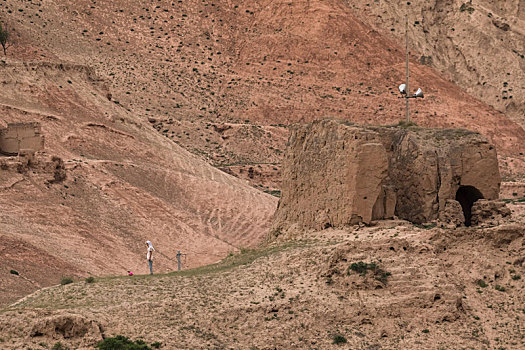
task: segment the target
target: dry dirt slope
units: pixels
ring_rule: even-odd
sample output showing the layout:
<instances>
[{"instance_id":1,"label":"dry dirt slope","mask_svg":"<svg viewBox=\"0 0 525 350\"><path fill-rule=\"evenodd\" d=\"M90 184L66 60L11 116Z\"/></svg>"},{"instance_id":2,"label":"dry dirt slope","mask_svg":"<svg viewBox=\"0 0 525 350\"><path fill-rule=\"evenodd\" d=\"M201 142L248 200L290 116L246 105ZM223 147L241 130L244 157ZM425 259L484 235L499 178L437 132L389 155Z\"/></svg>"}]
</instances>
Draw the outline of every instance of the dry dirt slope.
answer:
<instances>
[{"instance_id":1,"label":"dry dirt slope","mask_svg":"<svg viewBox=\"0 0 525 350\"><path fill-rule=\"evenodd\" d=\"M186 268L214 262L241 247L250 247L261 241L266 234L277 199L252 188L246 183L217 170L160 135L144 121L134 120L128 111L107 99L104 84L90 68L84 66L38 62L29 64L11 59L0 65L2 95L0 99L1 123L39 121L46 139L45 151L26 167L15 157L1 157L0 184L0 253L3 262L0 271L0 303L6 303L39 287L57 283L63 275L93 275L121 274L130 269L138 273L146 271L144 241L149 238L159 250L154 264L157 271L170 271L176 268L175 257L177 249L187 253ZM58 161L51 161L52 156L63 160L66 178L54 180ZM19 272L24 279L9 273L11 269Z\"/></svg>"},{"instance_id":2,"label":"dry dirt slope","mask_svg":"<svg viewBox=\"0 0 525 350\"><path fill-rule=\"evenodd\" d=\"M152 118L155 127L168 138L217 165L246 165L252 163L279 163L286 139L285 123L314 119L330 115L359 122L382 124L396 123L403 116L403 104L397 97L396 87L404 78L404 47L383 35L357 17L351 2L339 0L300 0L288 2L250 0L237 3L222 0L210 1L129 1L94 2L89 0L69 1L11 0L0 4L0 14L18 31L20 46L13 46L12 54L25 59L74 61L91 66L108 78L113 98L141 119ZM502 114L471 97L431 68L419 64L413 56L412 69L413 84L424 88L428 98L413 104L413 117L420 125L440 127L461 127L481 132L494 141L503 156L522 157L525 132ZM439 33L440 24L437 20L433 25ZM267 170L274 175L273 167Z\"/></svg>"},{"instance_id":3,"label":"dry dirt slope","mask_svg":"<svg viewBox=\"0 0 525 350\"><path fill-rule=\"evenodd\" d=\"M4 66L6 82L1 99L6 120L42 120L48 140L49 153L61 156L72 175L66 183L52 186L53 197L44 183L52 174L30 170L24 176L11 171L5 178L6 232L25 232L23 237L52 255L43 260L58 264L47 275L56 279L58 271L76 272L79 266L108 266L108 259L99 257L96 244L86 245L83 240L92 241L91 230L83 230L84 238L71 234L71 241L89 253L90 265L59 239L52 241L26 232L47 232L47 225L53 225L57 231L69 233L79 226L106 232L111 243L106 254L111 257L116 249L138 252L120 265L118 270L140 265L140 242L145 233L158 240L168 229L183 249L199 244L201 231L214 248L195 261L213 261L216 248L225 255L233 241L250 231L257 238L263 233L275 199L238 189L237 182L200 163L192 163L197 159L166 140L172 140L215 164L244 166L250 163L279 163L287 133L283 123L333 115L362 122L383 124L397 122L403 110L394 88L404 75L403 50L395 43L359 20L347 3L337 0L280 2L251 0L238 4L222 0L206 2L182 1L72 1L10 0L0 2L0 16L15 32L15 43ZM413 61L414 83L425 87L429 97L414 106L414 118L421 125L464 127L482 132L496 143L502 155L522 158L525 131L502 115L469 96L433 70ZM91 68L105 79L94 89L89 73ZM177 247L161 240L161 246L171 257ZM235 203L245 203L246 213L238 215ZM67 259L61 262L52 257L63 251ZM158 136L146 118L152 118L153 124L164 136ZM278 165L266 164L270 173L278 172ZM179 232L189 233L183 241L178 239ZM14 199L28 206L31 210L15 204ZM50 224L48 217L63 218ZM40 197L27 198L34 190ZM202 185L201 178L213 179ZM160 258L160 267L169 265ZM112 103L105 97L110 92Z\"/></svg>"},{"instance_id":4,"label":"dry dirt slope","mask_svg":"<svg viewBox=\"0 0 525 350\"><path fill-rule=\"evenodd\" d=\"M523 217L515 214L516 222L493 228L448 230L418 228L406 222L383 222L377 227L318 232L304 235L229 258L220 264L178 274L159 276L136 276L132 278L98 279L93 283L80 282L41 291L12 307L1 311L0 340L3 348L51 346L58 341L78 349L88 349L99 339L120 334L150 343L161 342L166 349L404 349L522 349L525 341L524 242ZM352 263L376 263L381 270L362 273L351 270ZM333 344L336 339L346 339L347 343Z\"/></svg>"},{"instance_id":5,"label":"dry dirt slope","mask_svg":"<svg viewBox=\"0 0 525 350\"><path fill-rule=\"evenodd\" d=\"M363 15L363 19L384 33L388 33L402 40L405 30L405 13L409 15L409 31L414 53L419 55L420 61L437 68L467 92L503 112L511 119L517 122L523 127L525 123L525 20L525 2L521 0L500 1L496 0L433 0L409 2L377 1L372 4L358 1L346 1L348 5Z\"/></svg>"}]
</instances>

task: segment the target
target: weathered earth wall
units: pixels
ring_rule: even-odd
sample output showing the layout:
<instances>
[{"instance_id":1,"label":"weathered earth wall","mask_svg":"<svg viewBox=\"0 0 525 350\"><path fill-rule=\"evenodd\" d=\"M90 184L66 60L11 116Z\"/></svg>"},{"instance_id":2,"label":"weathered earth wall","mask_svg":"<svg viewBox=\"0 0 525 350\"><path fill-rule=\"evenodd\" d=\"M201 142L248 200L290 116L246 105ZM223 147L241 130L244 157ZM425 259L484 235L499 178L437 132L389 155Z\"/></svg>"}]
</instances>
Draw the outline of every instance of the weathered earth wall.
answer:
<instances>
[{"instance_id":1,"label":"weathered earth wall","mask_svg":"<svg viewBox=\"0 0 525 350\"><path fill-rule=\"evenodd\" d=\"M496 150L485 138L478 134L464 130L454 130L390 127L359 126L335 120L323 120L303 125L297 125L292 128L282 170L283 178L282 195L276 214L275 226L281 228L294 224L305 227L316 229L353 224L396 216L417 223L421 223L438 219L440 211L444 210L447 200L469 201L471 196L488 199L498 199L500 180ZM467 203L468 211L473 203Z\"/></svg>"},{"instance_id":2,"label":"weathered earth wall","mask_svg":"<svg viewBox=\"0 0 525 350\"><path fill-rule=\"evenodd\" d=\"M20 150L29 150L35 152L43 149L44 145L44 138L41 134L41 128L40 124L36 122L30 123L9 123L5 129L0 129L0 153L8 155L17 155Z\"/></svg>"}]
</instances>

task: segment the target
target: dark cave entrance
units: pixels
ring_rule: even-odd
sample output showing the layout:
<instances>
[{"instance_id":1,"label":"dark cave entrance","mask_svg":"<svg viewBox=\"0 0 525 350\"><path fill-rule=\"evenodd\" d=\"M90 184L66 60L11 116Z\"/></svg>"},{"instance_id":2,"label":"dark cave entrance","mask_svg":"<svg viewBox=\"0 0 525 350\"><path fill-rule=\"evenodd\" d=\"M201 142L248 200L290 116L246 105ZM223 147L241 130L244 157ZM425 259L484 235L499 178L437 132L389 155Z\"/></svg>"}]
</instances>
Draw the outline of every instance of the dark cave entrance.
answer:
<instances>
[{"instance_id":1,"label":"dark cave entrance","mask_svg":"<svg viewBox=\"0 0 525 350\"><path fill-rule=\"evenodd\" d=\"M481 192L476 188L472 186L460 186L456 194L456 199L461 205L464 215L465 219L465 223L466 227L471 226L471 210L474 202L480 199L484 198Z\"/></svg>"}]
</instances>

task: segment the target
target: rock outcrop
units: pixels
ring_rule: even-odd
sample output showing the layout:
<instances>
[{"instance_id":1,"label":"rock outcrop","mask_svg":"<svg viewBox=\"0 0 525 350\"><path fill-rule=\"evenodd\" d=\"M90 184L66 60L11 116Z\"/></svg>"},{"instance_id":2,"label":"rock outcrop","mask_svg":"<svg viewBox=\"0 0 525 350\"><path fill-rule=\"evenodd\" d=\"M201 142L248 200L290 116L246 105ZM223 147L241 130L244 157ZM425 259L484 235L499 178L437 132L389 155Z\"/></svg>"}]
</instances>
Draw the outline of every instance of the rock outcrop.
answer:
<instances>
[{"instance_id":1,"label":"rock outcrop","mask_svg":"<svg viewBox=\"0 0 525 350\"><path fill-rule=\"evenodd\" d=\"M53 339L80 339L84 338L92 343L103 339L100 325L96 322L79 315L65 313L63 314L56 315L40 320L36 320L30 333L30 337L45 337Z\"/></svg>"},{"instance_id":2,"label":"rock outcrop","mask_svg":"<svg viewBox=\"0 0 525 350\"><path fill-rule=\"evenodd\" d=\"M451 229L461 226L465 223L465 216L462 210L461 204L455 200L450 199L446 201L444 209L440 211L439 216L439 221L441 225L440 226Z\"/></svg>"},{"instance_id":3,"label":"rock outcrop","mask_svg":"<svg viewBox=\"0 0 525 350\"><path fill-rule=\"evenodd\" d=\"M472 209L472 216L471 220L473 225L485 225L490 226L502 224L503 218L507 217L511 215L511 210L506 206L505 202L501 201L491 201L483 199L480 199L473 204Z\"/></svg>"},{"instance_id":4,"label":"rock outcrop","mask_svg":"<svg viewBox=\"0 0 525 350\"><path fill-rule=\"evenodd\" d=\"M451 208L460 211L454 220L463 217L465 224L470 225L472 203L479 199L498 199L500 180L496 150L482 135L464 130L361 126L335 120L323 120L303 125L296 125L292 129L282 171L283 177L282 195L276 215L276 227L281 228L294 224L304 227L316 229L360 223L369 223L373 220L396 217L418 223L423 223L438 219L440 213ZM450 200L457 201L456 205L451 205Z\"/></svg>"}]
</instances>

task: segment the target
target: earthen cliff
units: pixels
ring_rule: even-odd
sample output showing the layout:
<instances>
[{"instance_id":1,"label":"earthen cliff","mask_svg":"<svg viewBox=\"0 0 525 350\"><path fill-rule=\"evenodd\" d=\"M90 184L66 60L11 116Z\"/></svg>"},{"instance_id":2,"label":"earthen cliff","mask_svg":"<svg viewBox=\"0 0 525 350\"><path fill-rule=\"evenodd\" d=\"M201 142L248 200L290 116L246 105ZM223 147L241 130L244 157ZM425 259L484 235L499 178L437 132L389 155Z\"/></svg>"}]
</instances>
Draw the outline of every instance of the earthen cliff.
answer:
<instances>
[{"instance_id":1,"label":"earthen cliff","mask_svg":"<svg viewBox=\"0 0 525 350\"><path fill-rule=\"evenodd\" d=\"M500 182L496 149L482 135L464 130L450 129L440 130L419 128L359 126L335 120L325 120L292 127L287 153L283 165L283 178L282 195L276 215L277 228L292 224L317 229L361 223L369 223L373 220L397 217L417 223L423 223L438 219L440 212L444 211L448 200L457 201L462 210L466 226L470 225L471 209L474 202L482 198L491 200L498 198Z\"/></svg>"}]
</instances>

